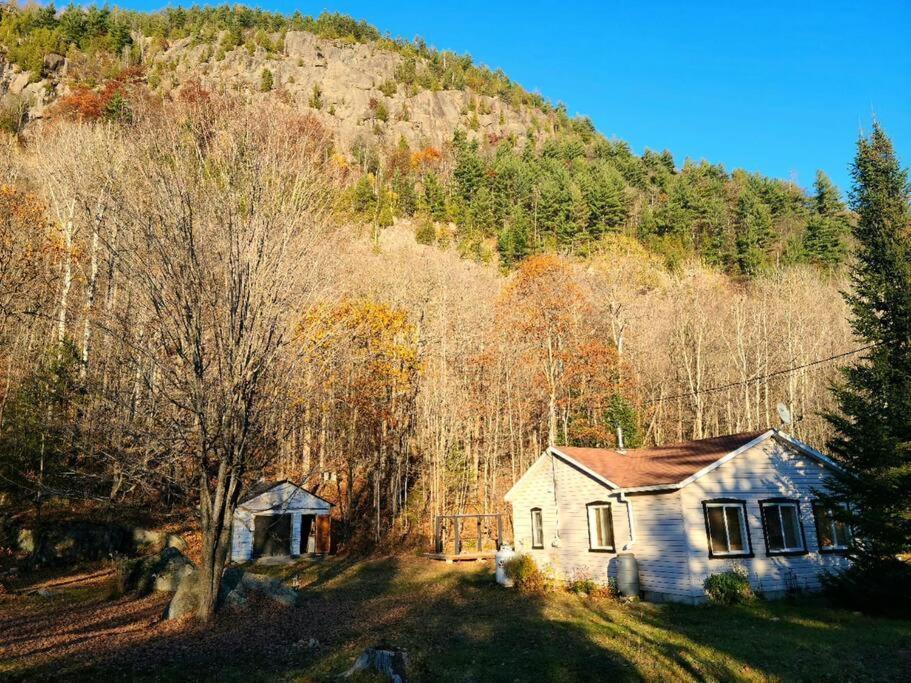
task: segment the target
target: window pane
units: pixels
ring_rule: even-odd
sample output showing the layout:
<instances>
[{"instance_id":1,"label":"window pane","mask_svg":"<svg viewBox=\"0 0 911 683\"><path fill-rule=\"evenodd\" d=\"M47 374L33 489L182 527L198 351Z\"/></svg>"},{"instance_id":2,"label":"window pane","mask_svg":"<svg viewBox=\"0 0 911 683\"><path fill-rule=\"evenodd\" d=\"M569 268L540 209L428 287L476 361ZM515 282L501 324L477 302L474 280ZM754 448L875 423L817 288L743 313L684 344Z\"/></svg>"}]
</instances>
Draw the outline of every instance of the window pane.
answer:
<instances>
[{"instance_id":1,"label":"window pane","mask_svg":"<svg viewBox=\"0 0 911 683\"><path fill-rule=\"evenodd\" d=\"M538 546L543 546L542 514L540 510L532 510L532 527L533 545Z\"/></svg>"},{"instance_id":2,"label":"window pane","mask_svg":"<svg viewBox=\"0 0 911 683\"><path fill-rule=\"evenodd\" d=\"M768 545L771 551L776 551L781 550L784 546L784 534L781 527L781 521L778 506L774 505L764 505L762 509L766 528Z\"/></svg>"},{"instance_id":3,"label":"window pane","mask_svg":"<svg viewBox=\"0 0 911 683\"><path fill-rule=\"evenodd\" d=\"M724 509L720 507L707 507L707 513L712 550L717 553L729 552L725 531L724 518Z\"/></svg>"},{"instance_id":4,"label":"window pane","mask_svg":"<svg viewBox=\"0 0 911 683\"><path fill-rule=\"evenodd\" d=\"M745 543L742 532L741 521L743 512L741 506L733 506L725 508L727 517L729 541L729 547L732 552L742 552L745 548Z\"/></svg>"},{"instance_id":5,"label":"window pane","mask_svg":"<svg viewBox=\"0 0 911 683\"><path fill-rule=\"evenodd\" d=\"M610 510L607 506L598 510L599 526L599 535L598 540L601 547L613 547L613 539Z\"/></svg>"},{"instance_id":6,"label":"window pane","mask_svg":"<svg viewBox=\"0 0 911 683\"><path fill-rule=\"evenodd\" d=\"M603 522L600 508L592 508L592 516L594 519L594 541L595 547L601 547L603 544Z\"/></svg>"},{"instance_id":7,"label":"window pane","mask_svg":"<svg viewBox=\"0 0 911 683\"><path fill-rule=\"evenodd\" d=\"M782 505L780 509L784 536L785 546L790 549L802 548L803 545L800 533L799 524L796 507L791 505Z\"/></svg>"},{"instance_id":8,"label":"window pane","mask_svg":"<svg viewBox=\"0 0 911 683\"><path fill-rule=\"evenodd\" d=\"M835 521L833 525L834 529L834 534L836 545L840 547L847 547L849 543L849 531L847 525L841 521Z\"/></svg>"},{"instance_id":9,"label":"window pane","mask_svg":"<svg viewBox=\"0 0 911 683\"><path fill-rule=\"evenodd\" d=\"M832 547L834 544L832 519L828 511L818 506L815 510L818 541L819 547L824 548Z\"/></svg>"}]
</instances>

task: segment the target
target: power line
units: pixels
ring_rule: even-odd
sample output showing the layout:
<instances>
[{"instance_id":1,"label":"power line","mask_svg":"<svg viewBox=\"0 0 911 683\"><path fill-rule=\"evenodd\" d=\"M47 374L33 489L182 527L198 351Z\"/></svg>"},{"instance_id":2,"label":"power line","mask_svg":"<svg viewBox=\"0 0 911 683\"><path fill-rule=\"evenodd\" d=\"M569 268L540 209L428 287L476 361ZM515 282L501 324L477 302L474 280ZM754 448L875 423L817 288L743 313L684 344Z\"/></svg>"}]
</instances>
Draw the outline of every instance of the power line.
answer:
<instances>
[{"instance_id":1,"label":"power line","mask_svg":"<svg viewBox=\"0 0 911 683\"><path fill-rule=\"evenodd\" d=\"M874 343L822 359L818 359L805 364L779 370L763 375L756 376L748 379L708 388L697 391L692 391L675 395L646 400L644 403L648 405L676 399L692 397L698 395L708 394L743 386L748 386L772 378L793 373L808 368L816 366L859 353L878 345Z\"/></svg>"}]
</instances>

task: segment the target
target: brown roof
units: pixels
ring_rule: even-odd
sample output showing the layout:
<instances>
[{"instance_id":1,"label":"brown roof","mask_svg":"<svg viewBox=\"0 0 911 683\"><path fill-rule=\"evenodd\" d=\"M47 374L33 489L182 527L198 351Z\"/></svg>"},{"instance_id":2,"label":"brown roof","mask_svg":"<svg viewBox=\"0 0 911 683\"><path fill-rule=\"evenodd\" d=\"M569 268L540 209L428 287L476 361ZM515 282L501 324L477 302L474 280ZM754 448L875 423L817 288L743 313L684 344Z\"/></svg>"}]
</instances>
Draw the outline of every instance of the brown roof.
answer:
<instances>
[{"instance_id":1,"label":"brown roof","mask_svg":"<svg viewBox=\"0 0 911 683\"><path fill-rule=\"evenodd\" d=\"M611 449L571 447L557 447L558 451L621 488L625 488L677 484L761 435L762 430L649 448L630 449L623 454Z\"/></svg>"}]
</instances>

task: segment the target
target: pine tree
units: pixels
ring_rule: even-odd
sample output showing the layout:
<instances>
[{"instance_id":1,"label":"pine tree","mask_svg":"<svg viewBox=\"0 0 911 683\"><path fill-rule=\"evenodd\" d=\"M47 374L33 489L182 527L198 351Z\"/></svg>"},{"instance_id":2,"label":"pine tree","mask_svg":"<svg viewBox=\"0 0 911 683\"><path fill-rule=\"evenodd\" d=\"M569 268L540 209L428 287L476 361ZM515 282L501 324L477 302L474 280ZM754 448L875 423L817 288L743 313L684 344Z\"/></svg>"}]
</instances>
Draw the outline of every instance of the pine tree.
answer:
<instances>
[{"instance_id":1,"label":"pine tree","mask_svg":"<svg viewBox=\"0 0 911 683\"><path fill-rule=\"evenodd\" d=\"M838 432L828 447L852 475L834 474L826 502L854 528L853 558L855 566L837 582L842 590L867 607L911 611L911 567L895 558L911 549L911 216L907 172L901 169L889 139L877 124L869 138L860 137L854 165L852 205L859 218L853 232L857 242L856 262L852 271L852 292L845 295L852 312L852 325L856 335L872 346L857 365L843 369L844 381L835 391L840 413L827 417Z\"/></svg>"},{"instance_id":2,"label":"pine tree","mask_svg":"<svg viewBox=\"0 0 911 683\"><path fill-rule=\"evenodd\" d=\"M847 233L850 228L844 205L839 198L837 190L822 171L817 171L813 204L814 212L809 218L804 236L803 247L807 258L812 262L827 268L835 268L845 259Z\"/></svg>"},{"instance_id":3,"label":"pine tree","mask_svg":"<svg viewBox=\"0 0 911 683\"><path fill-rule=\"evenodd\" d=\"M748 276L755 275L765 263L766 257L766 251L772 236L772 221L771 214L767 206L758 199L752 192L747 190L743 192L739 198L735 214L737 265L741 274Z\"/></svg>"}]
</instances>

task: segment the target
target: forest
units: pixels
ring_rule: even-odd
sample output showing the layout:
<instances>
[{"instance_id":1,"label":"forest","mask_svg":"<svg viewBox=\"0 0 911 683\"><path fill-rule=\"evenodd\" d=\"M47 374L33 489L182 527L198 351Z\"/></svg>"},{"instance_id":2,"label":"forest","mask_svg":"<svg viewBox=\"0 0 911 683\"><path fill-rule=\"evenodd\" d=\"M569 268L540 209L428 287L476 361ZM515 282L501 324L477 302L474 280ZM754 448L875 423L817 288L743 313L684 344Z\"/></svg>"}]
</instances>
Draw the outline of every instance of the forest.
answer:
<instances>
[{"instance_id":1,"label":"forest","mask_svg":"<svg viewBox=\"0 0 911 683\"><path fill-rule=\"evenodd\" d=\"M779 427L778 403L789 407L793 436L823 450L833 443L845 459L854 451L837 437L854 427L832 415L861 408L842 383L852 372L838 372L864 354L894 368L902 363L876 355L897 344L876 338L875 296L857 291L875 260L857 247L858 234L875 242L877 221L850 209L822 170L811 187L647 150L641 155L509 80L460 56L389 36L342 15L285 16L237 7L169 9L147 14L100 8L4 7L0 16L2 56L35 83L65 57L69 80L38 118L9 93L2 100L0 159L0 504L39 517L57 514L138 515L192 527L202 535L202 578L217 587L225 563L232 516L240 495L259 479L290 479L335 503L339 541L351 548L425 548L434 514L502 511L502 495L549 444L616 447L619 429L628 448ZM287 31L306 31L341 45L368 45L400 56L390 91L465 91L465 125L438 147L367 134L343 146L317 115L327 94L313 90L308 108L284 99L265 69L257 92L221 91L191 79L166 92L156 89L145 49L182 39L223 52L278 53ZM499 137L473 125L491 99L534 112L526 135ZM907 182L893 174L888 209L897 226L907 213ZM371 99L367 132L390 114ZM857 193L850 205L873 212L879 205ZM893 538L886 557L905 541Z\"/></svg>"},{"instance_id":2,"label":"forest","mask_svg":"<svg viewBox=\"0 0 911 683\"><path fill-rule=\"evenodd\" d=\"M74 497L114 505L178 506L194 498L198 468L224 461L237 465L226 482L237 487L262 472L299 480L336 497L347 534L378 540L389 534L419 541L433 512L497 509L501 495L549 441L611 446L619 424L631 446L775 426L777 402L792 406L796 436L823 445L831 432L823 417L838 359L856 350L840 294L852 216L822 172L811 195L790 184L702 162L677 167L670 153L634 155L626 144L601 138L586 120L574 119L541 140L476 140L459 130L445 148L355 147L341 164L332 138L311 117L278 105L261 128L258 106L189 86L171 100L154 97L139 84L119 92L116 108L86 108L77 90L40 129L4 141L2 175L0 469L7 495L36 504ZM238 30L243 38L295 26L345 40L390 42L371 28L335 15L289 19L243 9L167 10L150 16L96 8L49 9L6 10L0 30L9 58L25 63L49 49L90 54L123 51L129 63L130 30L168 37ZM398 46L440 60L428 47Z\"/></svg>"}]
</instances>

